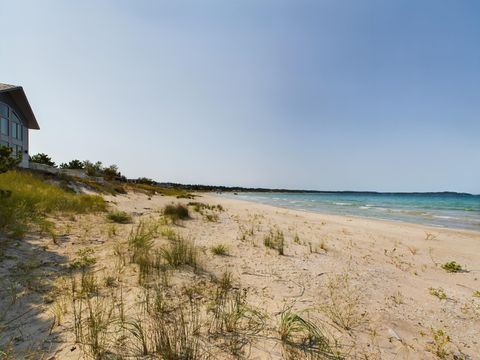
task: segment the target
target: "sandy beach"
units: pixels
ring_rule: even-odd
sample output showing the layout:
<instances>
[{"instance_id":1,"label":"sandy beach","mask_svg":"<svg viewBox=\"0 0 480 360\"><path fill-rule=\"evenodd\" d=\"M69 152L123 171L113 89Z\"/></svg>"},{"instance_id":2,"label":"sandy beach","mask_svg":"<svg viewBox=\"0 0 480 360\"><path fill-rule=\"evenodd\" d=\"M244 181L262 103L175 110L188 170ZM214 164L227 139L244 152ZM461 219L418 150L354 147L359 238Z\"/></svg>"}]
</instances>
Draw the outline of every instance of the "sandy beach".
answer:
<instances>
[{"instance_id":1,"label":"sandy beach","mask_svg":"<svg viewBox=\"0 0 480 360\"><path fill-rule=\"evenodd\" d=\"M210 279L229 271L236 287L248 291L248 304L264 317L261 331L248 334L248 339L236 355L207 336L204 345L213 358L241 358L260 359L302 358L299 354L289 354L279 335L279 321L286 310L299 315L317 325L329 342L337 345L344 358L359 359L478 359L480 352L480 298L473 295L480 289L480 232L435 228L419 225L289 210L250 202L223 198L217 195L200 194L194 201L219 206L224 210L199 212L190 209L191 219L163 226L184 238L192 240L200 250L199 262L203 272L180 269L170 273L169 286L176 287L189 282L208 289ZM138 269L127 261L119 265L118 253L137 224L146 221L157 221L164 206L173 202L186 204L192 200L132 193L108 198L111 206L133 215L134 224L112 224L102 215L88 215L55 219L61 235L54 243L48 236L33 235L28 237L24 245L8 248L7 257L32 257L59 272L57 263L68 263L78 258L79 250L89 248L96 260L93 270L98 279L113 278L121 287L125 311L135 313L140 307L142 287L138 282ZM67 295L71 286L64 276L58 276L51 300L43 301L33 295L18 298L10 309L9 318L20 317L4 329L4 335L21 334L13 346L26 351L42 342L48 359L80 359L84 354L75 342L73 312ZM265 246L265 236L281 233L284 237L283 255L274 247ZM462 272L449 273L440 266L453 260L462 266ZM167 231L163 231L154 238L154 247L169 243ZM216 245L225 245L227 255L216 255L210 250ZM4 274L12 264L5 260L0 270ZM99 288L108 288L108 282L98 280ZM115 339L109 346L120 347L120 339ZM208 297L199 289L200 299Z\"/></svg>"}]
</instances>

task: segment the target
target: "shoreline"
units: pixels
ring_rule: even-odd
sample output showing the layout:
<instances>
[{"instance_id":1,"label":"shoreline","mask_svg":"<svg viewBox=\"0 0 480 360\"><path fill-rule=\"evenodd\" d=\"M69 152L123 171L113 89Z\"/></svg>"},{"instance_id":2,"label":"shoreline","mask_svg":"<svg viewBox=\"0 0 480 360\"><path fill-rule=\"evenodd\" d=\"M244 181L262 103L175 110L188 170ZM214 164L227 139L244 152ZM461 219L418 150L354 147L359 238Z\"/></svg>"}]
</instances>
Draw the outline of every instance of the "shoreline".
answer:
<instances>
[{"instance_id":1,"label":"shoreline","mask_svg":"<svg viewBox=\"0 0 480 360\"><path fill-rule=\"evenodd\" d=\"M400 224L430 228L433 230L443 230L462 231L471 233L475 235L480 235L480 227L478 230L461 227L437 226L429 224L424 224L419 222L415 222L393 219L388 219L377 217L373 217L358 215L337 214L333 213L325 212L318 210L298 209L286 206L268 204L258 201L224 196L221 194L209 192L210 193L194 193L203 196L202 194L208 194L208 196L230 200L256 204L274 208L300 212L303 213L319 214L325 216L330 216L342 218L350 218L362 220L367 220L384 222L394 224Z\"/></svg>"}]
</instances>

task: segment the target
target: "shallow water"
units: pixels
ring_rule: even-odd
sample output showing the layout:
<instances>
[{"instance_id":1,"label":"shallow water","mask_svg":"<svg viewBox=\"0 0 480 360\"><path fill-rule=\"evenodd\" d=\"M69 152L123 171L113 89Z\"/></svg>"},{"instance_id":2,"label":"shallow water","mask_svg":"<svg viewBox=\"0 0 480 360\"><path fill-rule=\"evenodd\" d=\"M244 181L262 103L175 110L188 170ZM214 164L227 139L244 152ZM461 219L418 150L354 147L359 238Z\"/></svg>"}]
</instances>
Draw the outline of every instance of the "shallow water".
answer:
<instances>
[{"instance_id":1,"label":"shallow water","mask_svg":"<svg viewBox=\"0 0 480 360\"><path fill-rule=\"evenodd\" d=\"M230 193L224 193L223 196L258 202L271 205L309 211L343 215L349 215L417 223L433 226L469 229L480 231L480 195L476 195L449 193L358 193L354 192L344 193L292 193L258 192L241 192L237 195Z\"/></svg>"}]
</instances>

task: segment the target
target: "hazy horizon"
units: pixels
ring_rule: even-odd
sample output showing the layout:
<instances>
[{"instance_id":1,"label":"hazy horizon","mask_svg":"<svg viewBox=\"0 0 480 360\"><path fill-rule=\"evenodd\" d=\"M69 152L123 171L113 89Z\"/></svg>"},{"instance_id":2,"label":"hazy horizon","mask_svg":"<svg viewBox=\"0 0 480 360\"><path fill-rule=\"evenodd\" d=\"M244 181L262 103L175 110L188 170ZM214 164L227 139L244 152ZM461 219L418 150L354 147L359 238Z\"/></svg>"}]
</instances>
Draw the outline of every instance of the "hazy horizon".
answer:
<instances>
[{"instance_id":1,"label":"hazy horizon","mask_svg":"<svg viewBox=\"0 0 480 360\"><path fill-rule=\"evenodd\" d=\"M19 0L15 2L0 0L0 12L5 14L0 59L0 82L23 86L42 130L30 132L30 154L47 153L58 163L76 159L116 164L128 178L145 176L161 182L334 191L425 192L450 191L480 194L480 21L480 3L468 1L445 2L427 1L251 1L233 2L211 1L87 1L79 2Z\"/></svg>"}]
</instances>

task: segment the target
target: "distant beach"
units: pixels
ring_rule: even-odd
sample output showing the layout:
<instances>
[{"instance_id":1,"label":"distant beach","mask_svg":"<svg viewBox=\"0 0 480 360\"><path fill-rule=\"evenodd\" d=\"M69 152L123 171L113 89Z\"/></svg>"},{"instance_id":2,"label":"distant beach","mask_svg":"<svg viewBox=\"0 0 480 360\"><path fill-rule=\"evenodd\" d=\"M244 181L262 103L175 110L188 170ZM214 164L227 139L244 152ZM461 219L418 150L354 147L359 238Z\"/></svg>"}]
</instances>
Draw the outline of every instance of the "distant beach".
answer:
<instances>
[{"instance_id":1,"label":"distant beach","mask_svg":"<svg viewBox=\"0 0 480 360\"><path fill-rule=\"evenodd\" d=\"M356 216L414 223L438 227L467 229L480 231L480 195L449 193L377 193L355 192L314 192L297 193L275 192L240 192L235 194L226 192L222 196L257 202L270 205L293 209L340 215Z\"/></svg>"}]
</instances>

